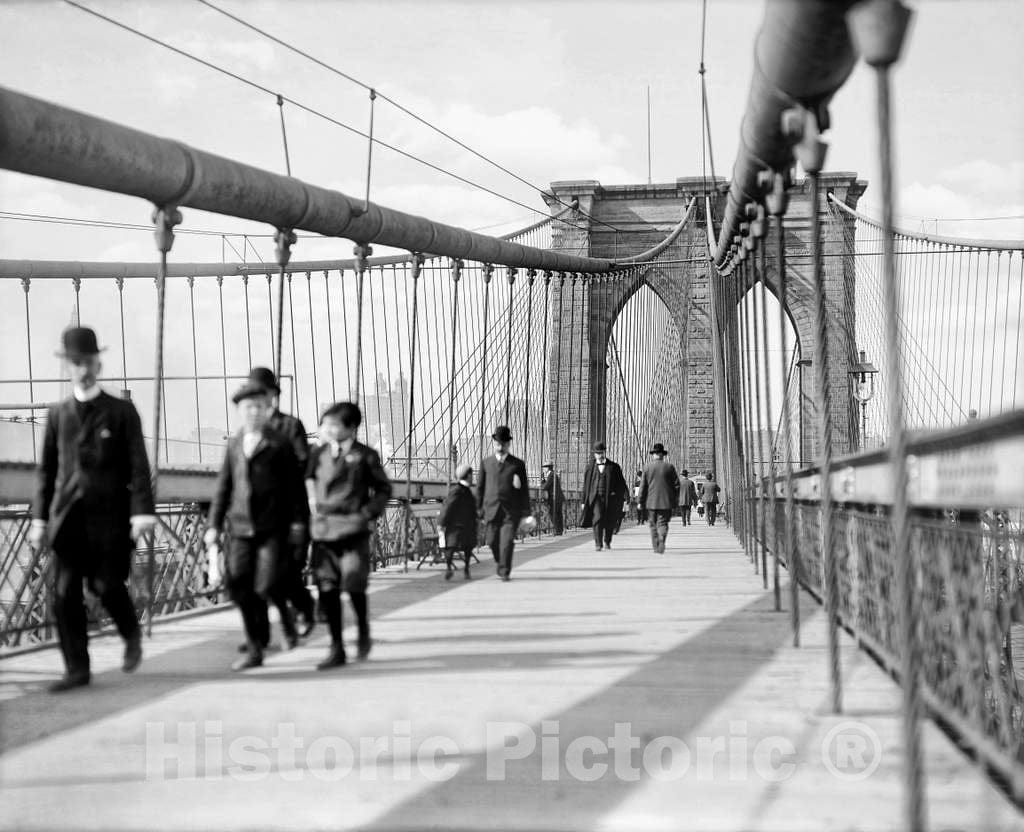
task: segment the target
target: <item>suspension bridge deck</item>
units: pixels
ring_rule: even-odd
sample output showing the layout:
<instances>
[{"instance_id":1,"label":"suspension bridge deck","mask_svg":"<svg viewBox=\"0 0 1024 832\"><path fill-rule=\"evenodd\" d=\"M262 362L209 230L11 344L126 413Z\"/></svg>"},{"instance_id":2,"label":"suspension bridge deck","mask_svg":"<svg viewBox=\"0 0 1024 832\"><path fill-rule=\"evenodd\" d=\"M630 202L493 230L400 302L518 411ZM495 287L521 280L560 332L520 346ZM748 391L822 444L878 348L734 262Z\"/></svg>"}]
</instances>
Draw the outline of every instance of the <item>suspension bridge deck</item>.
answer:
<instances>
[{"instance_id":1,"label":"suspension bridge deck","mask_svg":"<svg viewBox=\"0 0 1024 832\"><path fill-rule=\"evenodd\" d=\"M443 581L438 569L377 572L370 603L376 644L370 661L323 674L312 669L328 646L323 629L295 651L270 653L265 667L239 676L228 672L241 631L237 612L231 609L158 623L136 676L119 673L120 640L105 636L93 640L94 685L59 697L40 691L61 672L59 652L51 648L2 660L0 776L5 796L0 828L129 829L518 828L761 830L900 829L899 689L844 636L844 715L830 714L824 625L816 604L804 595L803 647L792 648L789 613L777 613L729 529L673 525L666 555L652 554L645 529L625 528L611 552L595 553L588 534L520 549L512 583L500 584L484 561L471 582ZM924 730L929 812L936 828L1020 829L1021 816L930 721Z\"/></svg>"}]
</instances>

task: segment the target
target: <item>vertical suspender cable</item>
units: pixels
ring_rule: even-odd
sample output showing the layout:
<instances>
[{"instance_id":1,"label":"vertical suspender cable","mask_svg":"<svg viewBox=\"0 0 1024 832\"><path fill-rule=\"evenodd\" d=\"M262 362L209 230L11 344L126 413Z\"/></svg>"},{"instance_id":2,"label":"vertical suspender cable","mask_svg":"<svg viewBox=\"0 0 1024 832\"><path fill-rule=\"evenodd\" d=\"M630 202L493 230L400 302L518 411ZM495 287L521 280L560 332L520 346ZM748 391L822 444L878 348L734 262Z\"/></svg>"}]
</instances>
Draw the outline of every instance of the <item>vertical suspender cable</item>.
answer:
<instances>
[{"instance_id":1,"label":"vertical suspender cable","mask_svg":"<svg viewBox=\"0 0 1024 832\"><path fill-rule=\"evenodd\" d=\"M494 267L490 264L483 264L483 275L485 284L483 329L482 333L483 345L483 351L480 380L479 409L479 427L480 447L479 459L483 459L485 455L485 420L486 398L486 383L488 368L487 362L489 327L490 285Z\"/></svg>"},{"instance_id":2,"label":"vertical suspender cable","mask_svg":"<svg viewBox=\"0 0 1024 832\"><path fill-rule=\"evenodd\" d=\"M899 313L902 308L900 288L896 280L893 235L894 202L889 67L897 60L911 12L897 0L856 6L850 13L851 33L867 63L876 69L880 167L882 195L883 279L885 318L885 343L892 362L888 376L890 442L889 456L893 479L892 533L899 618L900 660L900 679L903 697L904 827L911 832L921 832L926 825L920 729L922 706L919 687L921 663L919 650L915 552L910 544L907 456L907 443L903 407L904 386L902 357L899 348Z\"/></svg>"},{"instance_id":3,"label":"vertical suspender cable","mask_svg":"<svg viewBox=\"0 0 1024 832\"><path fill-rule=\"evenodd\" d=\"M195 314L194 286L195 278L190 275L187 280L189 290L191 337L192 337L193 357L195 407L198 462L202 464L202 426L201 422L198 371L198 353Z\"/></svg>"},{"instance_id":4,"label":"vertical suspender cable","mask_svg":"<svg viewBox=\"0 0 1024 832\"><path fill-rule=\"evenodd\" d=\"M24 294L24 298L26 329L26 344L28 377L29 399L31 403L35 402L34 393L31 336L30 302L29 297L31 282L30 277L21 277L21 283ZM31 418L32 432L33 461L37 460L36 421ZM123 299L121 306L122 312L122 345L123 343ZM118 278L120 292L124 280Z\"/></svg>"},{"instance_id":5,"label":"vertical suspender cable","mask_svg":"<svg viewBox=\"0 0 1024 832\"><path fill-rule=\"evenodd\" d=\"M536 270L530 268L527 272L528 295L527 300L527 336L525 358L526 367L525 368L523 432L525 445L528 457L532 456L530 452L529 413L532 400L530 385L532 358L531 352L532 340L533 296L533 287L536 277Z\"/></svg>"},{"instance_id":6,"label":"vertical suspender cable","mask_svg":"<svg viewBox=\"0 0 1024 832\"><path fill-rule=\"evenodd\" d=\"M509 425L510 415L511 377L512 361L512 338L513 316L513 293L516 276L516 269L510 268L507 271L508 289L509 287L507 319L506 370L505 401L504 416L505 423ZM524 443L528 440L524 434Z\"/></svg>"},{"instance_id":7,"label":"vertical suspender cable","mask_svg":"<svg viewBox=\"0 0 1024 832\"><path fill-rule=\"evenodd\" d=\"M455 406L456 354L456 344L458 327L459 283L463 264L461 260L453 260L451 270L451 274L453 286L453 298L451 339L451 355L449 375L448 428L448 474L449 484L454 478L454 455L453 451L454 433Z\"/></svg>"},{"instance_id":8,"label":"vertical suspender cable","mask_svg":"<svg viewBox=\"0 0 1024 832\"><path fill-rule=\"evenodd\" d=\"M226 337L224 315L223 290L223 276L218 274L217 278L220 334L222 365L222 376L224 399L225 433L230 433L230 423L228 405L227 367L226 358Z\"/></svg>"},{"instance_id":9,"label":"vertical suspender cable","mask_svg":"<svg viewBox=\"0 0 1024 832\"><path fill-rule=\"evenodd\" d=\"M411 511L412 491L411 479L412 475L412 461L413 445L412 438L414 427L415 401L415 386L410 383L406 468L406 489L403 519L404 528L402 541L404 570L407 571L410 551L409 542L409 527ZM411 278L412 276L413 294L412 321L410 355L410 374L414 379L418 328L418 285L423 261L423 257L417 253L413 257Z\"/></svg>"},{"instance_id":10,"label":"vertical suspender cable","mask_svg":"<svg viewBox=\"0 0 1024 832\"><path fill-rule=\"evenodd\" d=\"M331 373L331 386L332 402L337 401L335 361L333 342L333 328L331 310L331 304L329 278L329 271L324 269L325 302L327 317L327 332ZM319 419L319 412L317 416Z\"/></svg>"}]
</instances>

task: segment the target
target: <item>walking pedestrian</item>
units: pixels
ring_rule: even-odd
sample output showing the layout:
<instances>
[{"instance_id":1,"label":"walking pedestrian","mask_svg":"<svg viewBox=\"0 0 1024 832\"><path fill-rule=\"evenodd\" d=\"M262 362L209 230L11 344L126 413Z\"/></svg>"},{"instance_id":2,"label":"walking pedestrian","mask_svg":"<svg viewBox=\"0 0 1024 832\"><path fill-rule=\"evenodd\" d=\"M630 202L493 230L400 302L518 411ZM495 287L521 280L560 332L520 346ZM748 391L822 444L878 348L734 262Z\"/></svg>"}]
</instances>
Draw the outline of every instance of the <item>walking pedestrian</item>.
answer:
<instances>
[{"instance_id":1,"label":"walking pedestrian","mask_svg":"<svg viewBox=\"0 0 1024 832\"><path fill-rule=\"evenodd\" d=\"M564 494L562 488L560 476L554 470L553 462L548 462L543 465L542 489L551 519L553 535L558 536L564 534Z\"/></svg>"},{"instance_id":2,"label":"walking pedestrian","mask_svg":"<svg viewBox=\"0 0 1024 832\"><path fill-rule=\"evenodd\" d=\"M310 546L308 536L289 547L282 581L284 597L295 610L298 636L307 637L315 626L315 606L313 598L305 583L305 574ZM300 419L281 411L279 405L281 390L274 373L267 367L253 367L250 371L248 380L265 388L270 396L271 411L267 419L268 427L286 437L291 443L299 465L300 476L304 477L309 455L309 448L306 429ZM284 611L279 610L283 621Z\"/></svg>"},{"instance_id":3,"label":"walking pedestrian","mask_svg":"<svg viewBox=\"0 0 1024 832\"><path fill-rule=\"evenodd\" d=\"M689 473L687 469L683 469L681 473L680 484L680 502L682 522L683 526L692 525L691 518L691 512L693 507L697 505L698 499L696 485L689 477Z\"/></svg>"},{"instance_id":4,"label":"walking pedestrian","mask_svg":"<svg viewBox=\"0 0 1024 832\"><path fill-rule=\"evenodd\" d=\"M492 435L493 453L482 459L477 486L477 497L486 525L486 540L495 560L497 573L502 581L509 581L512 568L515 537L521 520L534 521L531 511L525 462L509 453L512 437L509 427L500 424Z\"/></svg>"},{"instance_id":5,"label":"walking pedestrian","mask_svg":"<svg viewBox=\"0 0 1024 832\"><path fill-rule=\"evenodd\" d=\"M595 550L600 551L605 548L611 549L611 541L620 521L628 487L622 473L621 467L615 462L607 458L605 442L600 441L593 444L593 458L586 467L583 480L582 527L593 526Z\"/></svg>"},{"instance_id":6,"label":"walking pedestrian","mask_svg":"<svg viewBox=\"0 0 1024 832\"><path fill-rule=\"evenodd\" d=\"M90 684L91 674L83 583L98 597L125 641L122 671L133 672L142 660L141 632L136 611L126 587L136 540L154 528L156 520L150 473L139 415L132 402L106 394L98 380L102 365L96 334L92 328L74 326L63 331L60 356L66 362L73 394L49 409L37 476L37 488L28 543L37 550L48 544L54 550L53 605L66 674L48 689L57 693Z\"/></svg>"},{"instance_id":7,"label":"walking pedestrian","mask_svg":"<svg viewBox=\"0 0 1024 832\"><path fill-rule=\"evenodd\" d=\"M670 517L674 508L678 504L680 491L680 481L674 466L666 461L667 452L662 443L655 443L649 453L656 458L644 469L641 487L641 501L648 513L653 552L664 553Z\"/></svg>"},{"instance_id":8,"label":"walking pedestrian","mask_svg":"<svg viewBox=\"0 0 1024 832\"><path fill-rule=\"evenodd\" d=\"M320 671L343 665L347 659L342 637L342 592L347 592L356 615L358 632L357 657L363 660L370 654L371 646L367 591L371 561L371 534L392 493L392 485L375 450L357 441L355 437L362 420L360 408L350 401L332 405L323 412L320 424L321 444L311 452L307 473L306 486L312 518L311 533L314 543L314 564L321 606L325 613L332 641L329 655L316 666Z\"/></svg>"},{"instance_id":9,"label":"walking pedestrian","mask_svg":"<svg viewBox=\"0 0 1024 832\"><path fill-rule=\"evenodd\" d=\"M699 498L704 510L704 515L709 526L714 526L717 518L717 513L720 497L721 489L717 482L715 482L713 472L707 471L704 481L700 483L699 494Z\"/></svg>"},{"instance_id":10,"label":"walking pedestrian","mask_svg":"<svg viewBox=\"0 0 1024 832\"><path fill-rule=\"evenodd\" d=\"M210 510L204 541L209 548L216 543L227 521L231 541L226 553L227 586L231 597L240 610L248 649L231 667L235 672L260 666L271 636L266 603L271 599L281 613L281 622L287 648L296 647L298 637L285 597L284 580L290 551L307 533L308 512L304 489L291 441L266 424L271 411L270 395L263 386L248 381L233 396L241 422L239 430L229 438Z\"/></svg>"},{"instance_id":11,"label":"walking pedestrian","mask_svg":"<svg viewBox=\"0 0 1024 832\"><path fill-rule=\"evenodd\" d=\"M473 468L468 465L461 465L456 472L456 482L452 484L438 519L438 527L443 536L443 546L446 557L446 567L445 580L450 580L453 574L453 558L460 554L464 560L464 579L470 580L470 561L478 542L477 521L477 505L472 489Z\"/></svg>"}]
</instances>

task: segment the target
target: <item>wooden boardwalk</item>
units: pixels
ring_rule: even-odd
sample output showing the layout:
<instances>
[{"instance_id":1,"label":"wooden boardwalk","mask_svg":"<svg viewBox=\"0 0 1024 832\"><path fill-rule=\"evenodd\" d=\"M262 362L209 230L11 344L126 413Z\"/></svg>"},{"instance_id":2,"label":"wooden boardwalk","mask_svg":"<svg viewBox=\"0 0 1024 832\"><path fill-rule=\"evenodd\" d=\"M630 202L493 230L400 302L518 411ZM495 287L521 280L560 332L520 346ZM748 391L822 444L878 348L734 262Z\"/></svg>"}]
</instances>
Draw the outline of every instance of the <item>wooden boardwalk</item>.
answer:
<instances>
[{"instance_id":1,"label":"wooden boardwalk","mask_svg":"<svg viewBox=\"0 0 1024 832\"><path fill-rule=\"evenodd\" d=\"M441 568L375 574L371 599L375 647L369 661L326 673L313 669L328 647L323 628L295 651L270 653L264 668L239 675L228 672L240 634L239 616L233 609L158 624L137 675L120 674L118 639L93 640L95 681L92 687L54 697L41 689L61 672L56 649L0 660L0 829L334 830L345 829L815 830L901 830L898 689L848 639L843 640L844 715L829 714L824 630L817 605L804 596L803 647L792 648L789 612L778 613L728 528L672 526L666 555L651 553L645 529L625 529L609 552L596 553L587 534L520 549L511 583L500 583L484 561L471 582L441 580ZM932 725L925 726L929 816L932 829L1021 830L1024 819Z\"/></svg>"}]
</instances>

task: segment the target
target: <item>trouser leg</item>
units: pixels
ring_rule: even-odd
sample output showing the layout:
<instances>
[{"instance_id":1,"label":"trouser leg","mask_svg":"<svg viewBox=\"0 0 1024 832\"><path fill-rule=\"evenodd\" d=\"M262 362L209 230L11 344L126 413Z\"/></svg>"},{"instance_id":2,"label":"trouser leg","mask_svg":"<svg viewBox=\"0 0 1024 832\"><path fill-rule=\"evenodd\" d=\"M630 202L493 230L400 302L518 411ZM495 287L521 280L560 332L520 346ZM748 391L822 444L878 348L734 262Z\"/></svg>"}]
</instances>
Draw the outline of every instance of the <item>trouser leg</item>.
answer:
<instances>
[{"instance_id":1,"label":"trouser leg","mask_svg":"<svg viewBox=\"0 0 1024 832\"><path fill-rule=\"evenodd\" d=\"M511 572L516 531L519 521L506 514L500 527L499 548L500 557L498 570L500 575L508 576Z\"/></svg>"},{"instance_id":2,"label":"trouser leg","mask_svg":"<svg viewBox=\"0 0 1024 832\"><path fill-rule=\"evenodd\" d=\"M365 648L369 646L370 642L370 630L368 614L368 598L366 593L361 591L349 591L349 597L357 619L358 637L358 643L360 648Z\"/></svg>"},{"instance_id":3,"label":"trouser leg","mask_svg":"<svg viewBox=\"0 0 1024 832\"><path fill-rule=\"evenodd\" d=\"M667 538L669 519L671 514L670 510L658 511L658 530L660 551L664 552Z\"/></svg>"},{"instance_id":4,"label":"trouser leg","mask_svg":"<svg viewBox=\"0 0 1024 832\"><path fill-rule=\"evenodd\" d=\"M308 546L304 543L291 547L291 556L287 564L287 597L296 611L305 617L307 621L312 621L314 613L314 601L304 579L304 573L307 557L306 553Z\"/></svg>"},{"instance_id":5,"label":"trouser leg","mask_svg":"<svg viewBox=\"0 0 1024 832\"><path fill-rule=\"evenodd\" d=\"M653 551L658 552L660 548L659 535L657 523L658 523L658 514L656 510L648 510L648 518L652 547Z\"/></svg>"},{"instance_id":6,"label":"trouser leg","mask_svg":"<svg viewBox=\"0 0 1024 832\"><path fill-rule=\"evenodd\" d=\"M125 583L115 578L96 579L90 584L100 598L102 604L114 622L121 636L126 640L138 634L140 629L137 614Z\"/></svg>"},{"instance_id":7,"label":"trouser leg","mask_svg":"<svg viewBox=\"0 0 1024 832\"><path fill-rule=\"evenodd\" d=\"M78 568L57 555L55 565L54 590L54 610L60 643L67 673L73 675L88 673L90 669L90 663L88 651L87 619L84 603L82 584L82 575Z\"/></svg>"},{"instance_id":8,"label":"trouser leg","mask_svg":"<svg viewBox=\"0 0 1024 832\"><path fill-rule=\"evenodd\" d=\"M491 550L495 563L500 565L500 557L501 545L500 541L501 535L501 526L504 519L501 512L494 518L486 523L486 544Z\"/></svg>"}]
</instances>

